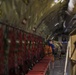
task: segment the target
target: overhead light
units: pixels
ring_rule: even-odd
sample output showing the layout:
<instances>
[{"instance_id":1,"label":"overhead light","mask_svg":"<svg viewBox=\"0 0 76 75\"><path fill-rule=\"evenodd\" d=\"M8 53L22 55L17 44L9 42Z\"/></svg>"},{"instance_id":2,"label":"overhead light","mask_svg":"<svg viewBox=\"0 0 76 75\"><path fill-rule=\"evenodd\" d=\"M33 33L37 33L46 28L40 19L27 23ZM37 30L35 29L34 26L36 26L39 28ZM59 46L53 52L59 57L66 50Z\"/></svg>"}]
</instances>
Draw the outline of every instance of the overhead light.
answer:
<instances>
[{"instance_id":1,"label":"overhead light","mask_svg":"<svg viewBox=\"0 0 76 75\"><path fill-rule=\"evenodd\" d=\"M59 3L61 1L59 0L54 0L55 3Z\"/></svg>"},{"instance_id":2,"label":"overhead light","mask_svg":"<svg viewBox=\"0 0 76 75\"><path fill-rule=\"evenodd\" d=\"M50 8L54 6L56 4L60 2L62 3L64 0L54 0L54 3L51 4Z\"/></svg>"},{"instance_id":3,"label":"overhead light","mask_svg":"<svg viewBox=\"0 0 76 75\"><path fill-rule=\"evenodd\" d=\"M61 4L63 1L65 0L61 0Z\"/></svg>"},{"instance_id":4,"label":"overhead light","mask_svg":"<svg viewBox=\"0 0 76 75\"><path fill-rule=\"evenodd\" d=\"M58 3L58 0L54 0L55 3Z\"/></svg>"},{"instance_id":5,"label":"overhead light","mask_svg":"<svg viewBox=\"0 0 76 75\"><path fill-rule=\"evenodd\" d=\"M25 18L21 21L23 22L21 23L26 25L27 21L27 19Z\"/></svg>"},{"instance_id":6,"label":"overhead light","mask_svg":"<svg viewBox=\"0 0 76 75\"><path fill-rule=\"evenodd\" d=\"M59 23L56 23L55 26L59 25Z\"/></svg>"},{"instance_id":7,"label":"overhead light","mask_svg":"<svg viewBox=\"0 0 76 75\"><path fill-rule=\"evenodd\" d=\"M54 0L55 4L56 3L62 2L61 3L65 0Z\"/></svg>"},{"instance_id":8,"label":"overhead light","mask_svg":"<svg viewBox=\"0 0 76 75\"><path fill-rule=\"evenodd\" d=\"M36 30L36 27L33 27L33 32L37 31Z\"/></svg>"},{"instance_id":9,"label":"overhead light","mask_svg":"<svg viewBox=\"0 0 76 75\"><path fill-rule=\"evenodd\" d=\"M52 3L50 7L50 8L54 6L55 4L56 3Z\"/></svg>"}]
</instances>

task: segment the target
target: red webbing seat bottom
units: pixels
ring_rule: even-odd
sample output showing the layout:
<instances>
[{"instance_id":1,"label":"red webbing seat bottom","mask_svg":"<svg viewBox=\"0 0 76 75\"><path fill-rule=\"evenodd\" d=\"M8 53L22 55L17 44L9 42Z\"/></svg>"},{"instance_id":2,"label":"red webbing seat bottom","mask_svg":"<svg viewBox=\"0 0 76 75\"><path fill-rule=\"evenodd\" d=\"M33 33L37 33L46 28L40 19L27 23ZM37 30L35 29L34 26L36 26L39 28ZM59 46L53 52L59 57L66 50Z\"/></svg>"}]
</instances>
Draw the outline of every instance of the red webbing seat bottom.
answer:
<instances>
[{"instance_id":1,"label":"red webbing seat bottom","mask_svg":"<svg viewBox=\"0 0 76 75\"><path fill-rule=\"evenodd\" d=\"M32 70L28 72L29 73L25 75L45 75L49 67L50 61L50 57L47 56L45 57L38 63L34 66Z\"/></svg>"},{"instance_id":2,"label":"red webbing seat bottom","mask_svg":"<svg viewBox=\"0 0 76 75\"><path fill-rule=\"evenodd\" d=\"M31 71L27 74L25 75L44 75L44 73L42 72L35 71Z\"/></svg>"}]
</instances>

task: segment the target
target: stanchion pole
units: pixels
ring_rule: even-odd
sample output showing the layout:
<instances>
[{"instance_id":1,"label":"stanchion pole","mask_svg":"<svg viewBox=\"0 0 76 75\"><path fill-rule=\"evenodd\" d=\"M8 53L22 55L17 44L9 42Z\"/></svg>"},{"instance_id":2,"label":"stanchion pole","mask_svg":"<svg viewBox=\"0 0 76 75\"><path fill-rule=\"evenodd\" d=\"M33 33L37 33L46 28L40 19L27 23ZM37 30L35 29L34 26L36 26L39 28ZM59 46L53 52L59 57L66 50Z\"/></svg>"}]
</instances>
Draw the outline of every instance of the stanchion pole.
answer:
<instances>
[{"instance_id":1,"label":"stanchion pole","mask_svg":"<svg viewBox=\"0 0 76 75\"><path fill-rule=\"evenodd\" d=\"M67 70L68 57L69 55L68 54L69 54L69 51L68 51L69 50L69 45L67 46L66 58L65 59L64 75L67 75L66 69ZM68 43L69 44L69 43Z\"/></svg>"}]
</instances>

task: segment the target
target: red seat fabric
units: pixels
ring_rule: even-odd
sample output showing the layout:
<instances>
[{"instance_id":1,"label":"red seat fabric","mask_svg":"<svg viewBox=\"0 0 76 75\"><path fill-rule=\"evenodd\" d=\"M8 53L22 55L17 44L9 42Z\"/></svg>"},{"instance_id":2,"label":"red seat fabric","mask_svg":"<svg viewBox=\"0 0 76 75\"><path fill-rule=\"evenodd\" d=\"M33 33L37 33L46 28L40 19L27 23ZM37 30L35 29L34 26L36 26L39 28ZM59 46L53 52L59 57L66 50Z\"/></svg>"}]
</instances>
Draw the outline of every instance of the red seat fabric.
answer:
<instances>
[{"instance_id":1,"label":"red seat fabric","mask_svg":"<svg viewBox=\"0 0 76 75\"><path fill-rule=\"evenodd\" d=\"M8 35L8 42L9 48L8 61L8 65L9 69L13 67L15 67L15 47L16 49L15 45L16 47L15 39L15 35L13 34L15 34L13 30L9 30ZM10 42L9 43L9 41L10 41Z\"/></svg>"},{"instance_id":2,"label":"red seat fabric","mask_svg":"<svg viewBox=\"0 0 76 75\"><path fill-rule=\"evenodd\" d=\"M4 74L4 52L3 43L4 45L3 40L3 29L4 28L0 27L0 75Z\"/></svg>"},{"instance_id":3,"label":"red seat fabric","mask_svg":"<svg viewBox=\"0 0 76 75\"><path fill-rule=\"evenodd\" d=\"M32 71L31 71L27 74L25 75L45 75L44 72Z\"/></svg>"}]
</instances>

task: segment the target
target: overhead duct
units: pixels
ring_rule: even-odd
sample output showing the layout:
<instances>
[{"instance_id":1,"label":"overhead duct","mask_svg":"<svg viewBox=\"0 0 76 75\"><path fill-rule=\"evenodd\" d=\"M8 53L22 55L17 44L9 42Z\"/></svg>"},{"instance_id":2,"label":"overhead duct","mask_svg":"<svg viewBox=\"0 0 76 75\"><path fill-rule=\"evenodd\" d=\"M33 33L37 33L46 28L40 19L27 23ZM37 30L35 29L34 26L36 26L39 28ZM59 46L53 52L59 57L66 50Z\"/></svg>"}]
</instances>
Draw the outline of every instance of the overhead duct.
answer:
<instances>
[{"instance_id":1,"label":"overhead duct","mask_svg":"<svg viewBox=\"0 0 76 75\"><path fill-rule=\"evenodd\" d=\"M72 12L75 6L76 2L76 0L69 0L68 7L68 12Z\"/></svg>"}]
</instances>

